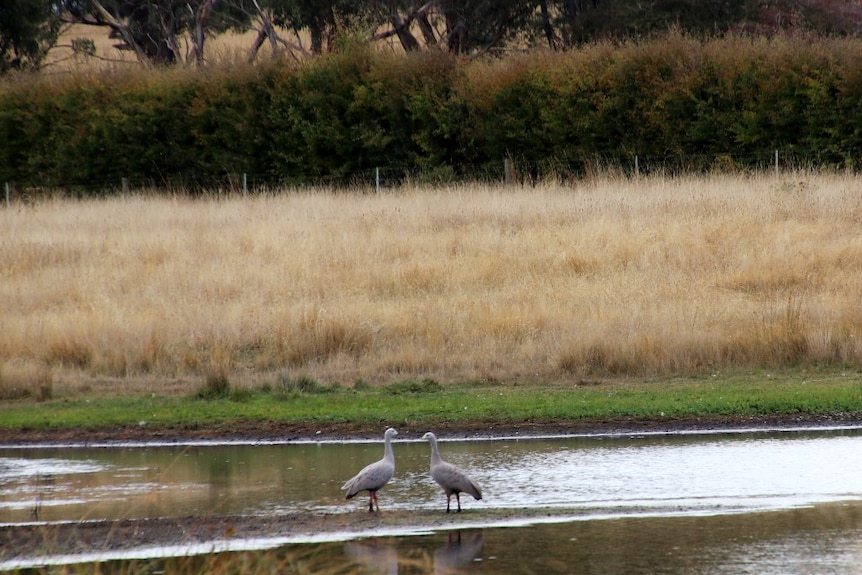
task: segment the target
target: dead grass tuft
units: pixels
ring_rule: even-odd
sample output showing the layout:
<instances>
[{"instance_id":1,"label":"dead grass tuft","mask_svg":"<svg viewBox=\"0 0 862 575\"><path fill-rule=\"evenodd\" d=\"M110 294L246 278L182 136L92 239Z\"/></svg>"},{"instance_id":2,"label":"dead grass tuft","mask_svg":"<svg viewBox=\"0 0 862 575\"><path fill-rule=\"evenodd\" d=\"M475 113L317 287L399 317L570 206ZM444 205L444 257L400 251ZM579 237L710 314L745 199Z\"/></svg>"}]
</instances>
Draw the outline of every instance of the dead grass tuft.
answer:
<instances>
[{"instance_id":1,"label":"dead grass tuft","mask_svg":"<svg viewBox=\"0 0 862 575\"><path fill-rule=\"evenodd\" d=\"M0 364L0 399L11 399L34 398L38 401L45 401L53 398L54 393L53 378L51 370L48 366L41 362L25 359L16 359Z\"/></svg>"}]
</instances>

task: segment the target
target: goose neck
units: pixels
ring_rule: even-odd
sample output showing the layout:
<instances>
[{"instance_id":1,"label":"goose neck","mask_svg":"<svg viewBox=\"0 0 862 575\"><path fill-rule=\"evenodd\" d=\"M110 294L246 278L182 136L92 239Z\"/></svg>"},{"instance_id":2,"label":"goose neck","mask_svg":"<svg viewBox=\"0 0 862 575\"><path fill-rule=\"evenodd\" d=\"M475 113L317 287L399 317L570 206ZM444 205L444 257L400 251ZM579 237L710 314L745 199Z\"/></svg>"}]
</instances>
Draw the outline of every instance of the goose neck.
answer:
<instances>
[{"instance_id":1,"label":"goose neck","mask_svg":"<svg viewBox=\"0 0 862 575\"><path fill-rule=\"evenodd\" d=\"M438 445L436 439L431 439L430 441L432 454L431 455L432 464L441 462L441 459L439 453Z\"/></svg>"},{"instance_id":2,"label":"goose neck","mask_svg":"<svg viewBox=\"0 0 862 575\"><path fill-rule=\"evenodd\" d=\"M384 459L391 462L394 462L394 454L391 442L391 436L385 436L385 444Z\"/></svg>"}]
</instances>

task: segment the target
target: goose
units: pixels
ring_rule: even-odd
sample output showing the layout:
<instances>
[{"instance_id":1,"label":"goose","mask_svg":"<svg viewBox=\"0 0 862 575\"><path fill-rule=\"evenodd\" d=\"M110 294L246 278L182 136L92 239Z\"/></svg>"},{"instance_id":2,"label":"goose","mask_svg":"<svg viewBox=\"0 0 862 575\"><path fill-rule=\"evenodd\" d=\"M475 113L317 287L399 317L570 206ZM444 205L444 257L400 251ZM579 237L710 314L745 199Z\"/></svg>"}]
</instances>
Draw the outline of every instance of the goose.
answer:
<instances>
[{"instance_id":1,"label":"goose","mask_svg":"<svg viewBox=\"0 0 862 575\"><path fill-rule=\"evenodd\" d=\"M432 452L430 470L431 477L440 485L447 497L447 513L450 512L450 501L453 493L456 497L458 507L456 512L461 512L460 497L461 492L470 494L477 500L482 500L482 493L480 487L468 477L464 471L458 467L441 459L435 434L427 431L422 438L430 442Z\"/></svg>"},{"instance_id":2,"label":"goose","mask_svg":"<svg viewBox=\"0 0 862 575\"><path fill-rule=\"evenodd\" d=\"M341 489L346 491L346 499L350 499L366 489L369 493L369 512L373 512L375 504L379 513L379 504L377 498L377 491L384 487L393 476L395 468L394 456L391 444L392 438L398 434L394 428L388 428L384 434L385 449L383 459L366 466L355 476L346 482Z\"/></svg>"}]
</instances>

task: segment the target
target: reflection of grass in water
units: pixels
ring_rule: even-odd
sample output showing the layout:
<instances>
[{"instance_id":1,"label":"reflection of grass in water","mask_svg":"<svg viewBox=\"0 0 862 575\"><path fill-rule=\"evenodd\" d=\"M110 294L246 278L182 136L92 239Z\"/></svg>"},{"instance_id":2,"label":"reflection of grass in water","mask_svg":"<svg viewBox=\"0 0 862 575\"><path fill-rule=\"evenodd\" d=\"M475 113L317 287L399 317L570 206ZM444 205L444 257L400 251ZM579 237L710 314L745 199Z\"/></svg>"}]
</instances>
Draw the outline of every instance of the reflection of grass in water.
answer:
<instances>
[{"instance_id":1,"label":"reflection of grass in water","mask_svg":"<svg viewBox=\"0 0 862 575\"><path fill-rule=\"evenodd\" d=\"M37 574L94 574L140 575L162 573L172 575L197 575L202 574L221 575L236 574L251 575L277 573L281 574L352 575L375 573L427 574L435 572L435 563L439 560L427 545L438 548L440 543L437 539L401 549L394 538L374 539L345 542L288 545L278 548L259 551L216 552L187 556L109 561L31 568L22 572ZM45 548L46 555L51 555L51 548ZM451 543L443 549L451 547Z\"/></svg>"},{"instance_id":2,"label":"reflection of grass in water","mask_svg":"<svg viewBox=\"0 0 862 575\"><path fill-rule=\"evenodd\" d=\"M356 569L350 569L351 561L342 554L342 545L326 544L328 545L295 546L259 552L215 553L199 556L163 559L158 561L159 567L166 573L197 575L203 573L220 575L232 573L253 574L285 573L292 574L314 573L322 575L356 573ZM146 569L135 571L127 571L127 573L139 573L150 572L151 565L140 565Z\"/></svg>"},{"instance_id":3,"label":"reflection of grass in water","mask_svg":"<svg viewBox=\"0 0 862 575\"><path fill-rule=\"evenodd\" d=\"M187 556L139 560L141 559L46 567L27 570L27 573L78 574L98 574L137 575L161 573L172 575L222 575L235 574L252 575L278 573L284 575L296 574L337 575L348 575L378 572L383 565L367 564L345 555L344 542L307 545L297 545L262 551L226 552ZM434 570L429 553L417 551L406 557L396 559L401 573L429 573Z\"/></svg>"}]
</instances>

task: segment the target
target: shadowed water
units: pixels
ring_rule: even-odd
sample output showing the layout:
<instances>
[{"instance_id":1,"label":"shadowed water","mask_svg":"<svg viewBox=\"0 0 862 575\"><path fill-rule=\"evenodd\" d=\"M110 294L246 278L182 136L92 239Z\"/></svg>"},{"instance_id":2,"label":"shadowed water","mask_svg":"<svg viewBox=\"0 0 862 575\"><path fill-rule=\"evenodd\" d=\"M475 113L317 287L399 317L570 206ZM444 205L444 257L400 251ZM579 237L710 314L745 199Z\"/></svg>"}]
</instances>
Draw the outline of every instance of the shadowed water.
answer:
<instances>
[{"instance_id":1,"label":"shadowed water","mask_svg":"<svg viewBox=\"0 0 862 575\"><path fill-rule=\"evenodd\" d=\"M860 429L701 435L660 435L640 437L580 437L448 442L441 438L441 455L465 469L485 490L482 502L463 497L465 530L419 537L367 539L323 544L314 552L381 572L429 572L449 561L473 573L857 573L862 560L862 438ZM304 510L331 513L363 513L368 497L345 501L339 486L363 466L382 457L382 442L337 444L209 445L124 446L0 449L0 524L222 514L265 515ZM396 477L380 494L380 509L445 510L445 497L428 476L430 447L424 441L395 441ZM470 524L470 509L522 510L535 508L565 510L561 517L551 512L547 524L533 514L527 527ZM416 561L428 563L414 571Z\"/></svg>"},{"instance_id":2,"label":"shadowed water","mask_svg":"<svg viewBox=\"0 0 862 575\"><path fill-rule=\"evenodd\" d=\"M385 574L406 573L533 574L658 574L767 575L858 574L862 565L862 504L837 504L816 507L751 514L638 518L633 517L599 521L577 521L560 525L539 525L522 529L489 529L442 533L422 537L363 540L330 545L330 564L362 565L364 572ZM301 547L286 547L284 552L300 553Z\"/></svg>"}]
</instances>

